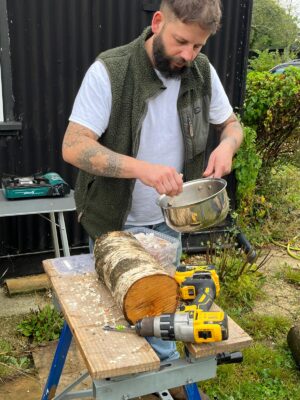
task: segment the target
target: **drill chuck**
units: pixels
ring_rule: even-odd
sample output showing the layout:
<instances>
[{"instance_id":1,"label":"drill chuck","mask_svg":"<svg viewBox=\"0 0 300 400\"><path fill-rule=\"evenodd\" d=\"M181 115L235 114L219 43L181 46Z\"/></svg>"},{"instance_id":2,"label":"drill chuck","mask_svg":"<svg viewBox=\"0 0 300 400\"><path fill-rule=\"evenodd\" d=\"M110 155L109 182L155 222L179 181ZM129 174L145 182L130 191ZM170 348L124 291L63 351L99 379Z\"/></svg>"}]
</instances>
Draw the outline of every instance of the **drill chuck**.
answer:
<instances>
[{"instance_id":1,"label":"drill chuck","mask_svg":"<svg viewBox=\"0 0 300 400\"><path fill-rule=\"evenodd\" d=\"M194 328L193 317L191 318L189 313L174 313L172 314L163 314L157 317L144 318L136 323L135 327L137 334L144 337L147 336L153 336L158 337L164 340L182 340L186 342L194 342Z\"/></svg>"},{"instance_id":2,"label":"drill chuck","mask_svg":"<svg viewBox=\"0 0 300 400\"><path fill-rule=\"evenodd\" d=\"M135 326L135 330L138 335L144 337L151 336L155 336L154 333L154 318L160 318L158 317L146 317L136 322Z\"/></svg>"}]
</instances>

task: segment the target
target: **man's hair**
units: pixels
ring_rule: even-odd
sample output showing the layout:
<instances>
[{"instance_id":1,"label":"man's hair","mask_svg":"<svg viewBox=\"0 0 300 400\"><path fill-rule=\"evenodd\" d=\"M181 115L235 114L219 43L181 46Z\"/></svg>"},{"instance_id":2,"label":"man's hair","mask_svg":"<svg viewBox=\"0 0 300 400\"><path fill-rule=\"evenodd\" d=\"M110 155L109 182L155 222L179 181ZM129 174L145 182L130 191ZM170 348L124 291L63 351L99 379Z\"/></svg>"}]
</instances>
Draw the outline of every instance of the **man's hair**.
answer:
<instances>
[{"instance_id":1,"label":"man's hair","mask_svg":"<svg viewBox=\"0 0 300 400\"><path fill-rule=\"evenodd\" d=\"M160 10L166 13L170 12L179 20L184 23L196 23L203 29L213 34L217 31L220 26L220 22L222 13L221 8L221 4L220 0L162 0Z\"/></svg>"}]
</instances>

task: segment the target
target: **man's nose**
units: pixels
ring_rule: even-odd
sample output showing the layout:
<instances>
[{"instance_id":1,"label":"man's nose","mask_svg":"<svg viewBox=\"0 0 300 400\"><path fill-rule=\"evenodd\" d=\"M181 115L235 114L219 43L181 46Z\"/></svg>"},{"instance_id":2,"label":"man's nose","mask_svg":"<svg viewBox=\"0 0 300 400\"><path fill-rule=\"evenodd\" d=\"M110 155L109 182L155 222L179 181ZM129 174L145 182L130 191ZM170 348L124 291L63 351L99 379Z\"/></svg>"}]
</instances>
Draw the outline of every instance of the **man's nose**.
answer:
<instances>
[{"instance_id":1,"label":"man's nose","mask_svg":"<svg viewBox=\"0 0 300 400\"><path fill-rule=\"evenodd\" d=\"M181 56L186 62L190 62L193 61L196 55L196 53L193 47L194 46L185 46L183 50L182 48L181 55Z\"/></svg>"}]
</instances>

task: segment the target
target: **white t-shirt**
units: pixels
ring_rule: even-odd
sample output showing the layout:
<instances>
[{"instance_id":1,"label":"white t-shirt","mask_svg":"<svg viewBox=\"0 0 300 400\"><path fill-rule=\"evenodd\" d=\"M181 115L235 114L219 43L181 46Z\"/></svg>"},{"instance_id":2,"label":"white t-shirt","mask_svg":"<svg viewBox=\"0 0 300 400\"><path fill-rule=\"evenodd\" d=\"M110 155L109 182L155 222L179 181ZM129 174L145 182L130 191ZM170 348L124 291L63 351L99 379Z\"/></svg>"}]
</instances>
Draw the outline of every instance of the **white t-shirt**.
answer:
<instances>
[{"instance_id":1,"label":"white t-shirt","mask_svg":"<svg viewBox=\"0 0 300 400\"><path fill-rule=\"evenodd\" d=\"M173 113L177 108L177 101L180 85L180 79L166 79L160 73L156 71L166 88L162 93L148 101L147 111L142 126L139 150L136 158L153 163L175 167L178 172L182 172L184 159L184 146L178 113ZM91 65L84 78L74 103L73 109L69 120L80 124L90 129L100 137L108 127L112 103L112 98L110 80L106 68L99 60ZM132 200L132 207L127 219L126 224L141 226L157 224L163 221L161 210L155 203L159 195L154 189L145 185L140 181L136 179ZM223 123L231 114L233 110L217 74L214 68L210 64L212 88L212 94L208 120L213 124Z\"/></svg>"}]
</instances>

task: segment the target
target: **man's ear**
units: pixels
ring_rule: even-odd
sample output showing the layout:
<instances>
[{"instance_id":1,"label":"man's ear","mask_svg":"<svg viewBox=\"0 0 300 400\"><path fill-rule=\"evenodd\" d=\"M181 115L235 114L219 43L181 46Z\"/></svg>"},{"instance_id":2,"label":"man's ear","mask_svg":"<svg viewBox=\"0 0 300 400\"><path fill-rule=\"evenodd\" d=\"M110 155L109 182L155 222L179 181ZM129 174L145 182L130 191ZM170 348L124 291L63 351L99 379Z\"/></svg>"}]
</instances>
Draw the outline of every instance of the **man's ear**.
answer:
<instances>
[{"instance_id":1,"label":"man's ear","mask_svg":"<svg viewBox=\"0 0 300 400\"><path fill-rule=\"evenodd\" d=\"M152 27L152 32L155 34L159 33L162 28L164 21L164 16L162 12L160 11L158 11L154 13L152 20L151 29Z\"/></svg>"}]
</instances>

